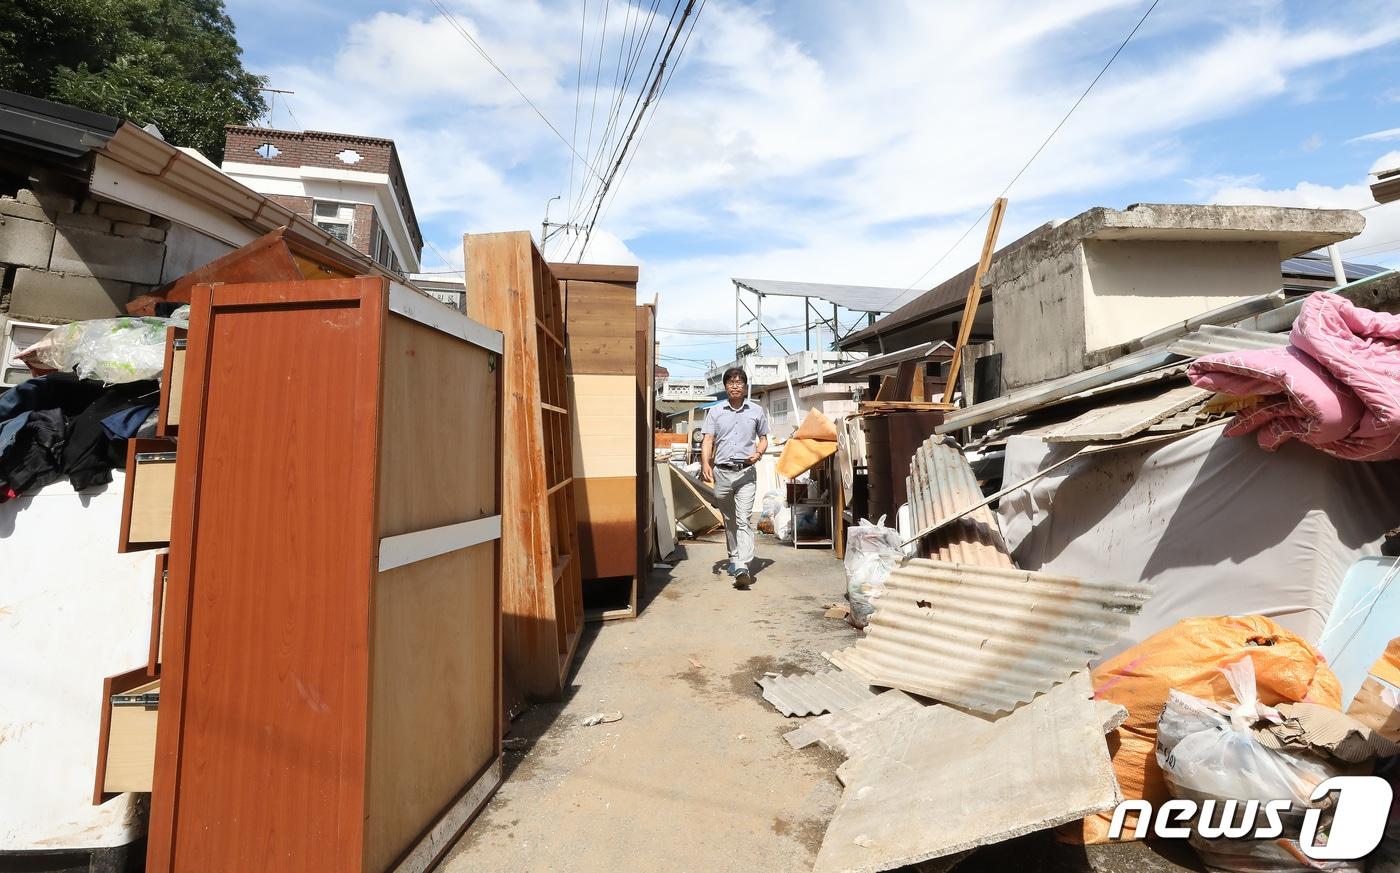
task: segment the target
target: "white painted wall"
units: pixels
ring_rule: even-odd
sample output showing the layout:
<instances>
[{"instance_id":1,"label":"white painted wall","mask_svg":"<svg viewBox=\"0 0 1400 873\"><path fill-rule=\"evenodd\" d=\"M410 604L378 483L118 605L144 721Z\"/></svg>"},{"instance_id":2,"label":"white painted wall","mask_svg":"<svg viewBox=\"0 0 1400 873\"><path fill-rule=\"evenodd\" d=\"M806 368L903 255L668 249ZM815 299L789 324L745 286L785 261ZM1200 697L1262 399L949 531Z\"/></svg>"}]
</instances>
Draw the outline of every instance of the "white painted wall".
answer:
<instances>
[{"instance_id":1,"label":"white painted wall","mask_svg":"<svg viewBox=\"0 0 1400 873\"><path fill-rule=\"evenodd\" d=\"M1086 351L1094 351L1126 342L1210 310L1275 290L1281 285L1279 250L1276 242L1223 242L1090 240L1083 243L1087 272L1084 285L1084 334Z\"/></svg>"},{"instance_id":2,"label":"white painted wall","mask_svg":"<svg viewBox=\"0 0 1400 873\"><path fill-rule=\"evenodd\" d=\"M77 494L66 481L0 505L0 676L4 676L0 708L0 851L109 847L129 844L145 833L144 795L123 794L97 807L92 804L104 678L147 663L155 552L117 553L124 473L115 471L115 480L101 491Z\"/></svg>"}]
</instances>

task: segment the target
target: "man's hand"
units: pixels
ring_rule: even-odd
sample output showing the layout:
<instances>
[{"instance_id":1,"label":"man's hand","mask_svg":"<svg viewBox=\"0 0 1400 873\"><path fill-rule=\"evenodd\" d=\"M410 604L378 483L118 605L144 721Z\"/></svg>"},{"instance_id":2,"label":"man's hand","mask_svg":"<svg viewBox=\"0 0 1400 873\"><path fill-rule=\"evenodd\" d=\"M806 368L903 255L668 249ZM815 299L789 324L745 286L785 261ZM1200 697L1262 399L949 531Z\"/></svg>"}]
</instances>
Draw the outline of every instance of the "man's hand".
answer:
<instances>
[{"instance_id":1,"label":"man's hand","mask_svg":"<svg viewBox=\"0 0 1400 873\"><path fill-rule=\"evenodd\" d=\"M712 466L706 462L702 466L702 480L713 485L714 483L714 478Z\"/></svg>"},{"instance_id":2,"label":"man's hand","mask_svg":"<svg viewBox=\"0 0 1400 873\"><path fill-rule=\"evenodd\" d=\"M762 453L757 451L750 455L747 459L747 463L751 466L757 463L762 457Z\"/></svg>"}]
</instances>

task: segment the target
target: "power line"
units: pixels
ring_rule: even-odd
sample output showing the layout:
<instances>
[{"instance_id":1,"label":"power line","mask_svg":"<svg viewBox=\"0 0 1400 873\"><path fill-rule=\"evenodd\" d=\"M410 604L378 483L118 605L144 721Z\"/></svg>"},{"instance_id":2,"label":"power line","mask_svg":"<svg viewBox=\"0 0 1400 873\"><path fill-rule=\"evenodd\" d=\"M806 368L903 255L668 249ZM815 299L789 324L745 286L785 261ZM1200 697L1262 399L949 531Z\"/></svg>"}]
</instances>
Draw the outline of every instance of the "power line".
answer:
<instances>
[{"instance_id":1,"label":"power line","mask_svg":"<svg viewBox=\"0 0 1400 873\"><path fill-rule=\"evenodd\" d=\"M578 59L576 73L576 94L573 127L570 144L570 150L573 154L569 161L568 199L564 202L571 202L573 197L574 169L576 165L575 157L577 153L574 149L576 141L581 93L581 76L584 39L586 27L586 20L587 0L583 0L580 31Z\"/></svg>"},{"instance_id":2,"label":"power line","mask_svg":"<svg viewBox=\"0 0 1400 873\"><path fill-rule=\"evenodd\" d=\"M657 69L666 34L670 32L680 10L681 0L676 0L671 14L661 35L646 74L643 78L643 82L651 82ZM570 223L577 224L582 215L597 204L605 192L608 183L598 177L601 184L590 198L581 191L579 200L569 219ZM654 84L644 86L638 90L637 96L622 129L631 127L635 133L635 120L641 119L637 109L642 103L643 96L654 92ZM645 49L646 41L655 18L654 13L648 21L647 29L638 47L636 55L630 62L630 66L635 70L637 61ZM568 248L561 259L567 261L572 254L574 246L584 237L576 234L571 240ZM619 134L619 144L611 152L607 163L611 164L623 146ZM655 1L652 8L653 13L660 0ZM603 153L603 148L600 144L599 156Z\"/></svg>"},{"instance_id":3,"label":"power line","mask_svg":"<svg viewBox=\"0 0 1400 873\"><path fill-rule=\"evenodd\" d=\"M601 222L617 199L617 191L621 186L621 181L626 175L640 150L641 144L649 130L659 110L659 103L664 96L684 54L685 50L698 22L707 0L702 0L700 8L696 13L692 26L678 52L676 62L667 76L656 99L658 105L647 119L645 124L637 138L637 146L628 157L626 165L623 167L611 200L604 205L597 221Z\"/></svg>"},{"instance_id":4,"label":"power line","mask_svg":"<svg viewBox=\"0 0 1400 873\"><path fill-rule=\"evenodd\" d=\"M601 179L596 169L586 161L535 104L490 56L485 50L455 19L439 0L429 0L446 21L507 81L516 92L544 122L556 136L585 166L588 170Z\"/></svg>"},{"instance_id":5,"label":"power line","mask_svg":"<svg viewBox=\"0 0 1400 873\"><path fill-rule=\"evenodd\" d=\"M591 238L591 234L595 225L603 203L614 180L618 178L618 171L636 134L648 107L653 104L666 71L666 66L690 15L695 6L696 0L688 0L684 13L675 29L665 53L647 91L646 101L642 103L626 139L622 143L610 170L607 179L603 181L592 216L587 224L581 249L577 260L581 262Z\"/></svg>"},{"instance_id":6,"label":"power line","mask_svg":"<svg viewBox=\"0 0 1400 873\"><path fill-rule=\"evenodd\" d=\"M1026 162L993 200L1005 196L1049 144L1111 66L1156 7L1161 0L1154 0L1151 4L1088 86ZM993 208L989 205L947 251L915 280L903 293L890 304L892 308L897 306L923 279L943 262L983 220Z\"/></svg>"},{"instance_id":7,"label":"power line","mask_svg":"<svg viewBox=\"0 0 1400 873\"><path fill-rule=\"evenodd\" d=\"M595 70L595 80L589 119L589 125L584 154L588 155L591 151L593 127L595 118L602 58L606 39L607 14L610 8L610 0L605 0L598 37L597 60ZM580 193L580 200L584 196L581 188Z\"/></svg>"}]
</instances>

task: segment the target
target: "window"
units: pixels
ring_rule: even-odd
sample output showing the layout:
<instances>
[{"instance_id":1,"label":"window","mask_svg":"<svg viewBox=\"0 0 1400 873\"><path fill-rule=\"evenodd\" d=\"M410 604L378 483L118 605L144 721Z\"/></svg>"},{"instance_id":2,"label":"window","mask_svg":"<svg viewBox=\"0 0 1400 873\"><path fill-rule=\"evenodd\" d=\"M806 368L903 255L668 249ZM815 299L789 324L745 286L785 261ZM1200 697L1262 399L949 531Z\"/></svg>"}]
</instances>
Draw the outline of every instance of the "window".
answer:
<instances>
[{"instance_id":1,"label":"window","mask_svg":"<svg viewBox=\"0 0 1400 873\"><path fill-rule=\"evenodd\" d=\"M316 201L314 208L314 218L315 224L343 242L353 245L354 215L354 206L350 204L324 201Z\"/></svg>"},{"instance_id":2,"label":"window","mask_svg":"<svg viewBox=\"0 0 1400 873\"><path fill-rule=\"evenodd\" d=\"M374 260L393 272L402 273L400 265L390 243L388 234L379 226L376 230L374 245L371 254Z\"/></svg>"}]
</instances>

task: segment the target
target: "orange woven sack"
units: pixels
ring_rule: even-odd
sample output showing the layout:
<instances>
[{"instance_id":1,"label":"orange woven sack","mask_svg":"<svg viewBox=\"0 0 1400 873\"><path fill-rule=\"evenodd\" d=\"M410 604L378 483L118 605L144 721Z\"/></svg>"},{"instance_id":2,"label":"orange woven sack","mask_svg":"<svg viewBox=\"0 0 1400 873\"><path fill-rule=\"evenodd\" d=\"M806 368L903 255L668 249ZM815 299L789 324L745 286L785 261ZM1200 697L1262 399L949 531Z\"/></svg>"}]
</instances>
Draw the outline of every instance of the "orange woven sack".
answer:
<instances>
[{"instance_id":1,"label":"orange woven sack","mask_svg":"<svg viewBox=\"0 0 1400 873\"><path fill-rule=\"evenodd\" d=\"M1171 798L1156 758L1157 722L1170 690L1175 689L1212 702L1234 703L1234 696L1220 668L1248 654L1254 663L1259 701L1267 705L1303 701L1340 709L1341 686L1318 652L1306 642L1264 616L1251 615L1189 618L1105 662L1092 671L1095 697L1125 706L1130 713L1122 726L1107 736L1112 762L1125 799L1145 799L1157 805ZM1107 831L1113 815L1111 811L1084 820L1082 830L1071 824L1060 831L1061 838L1075 842L1108 843ZM1130 814L1124 836L1131 833L1137 817Z\"/></svg>"}]
</instances>

